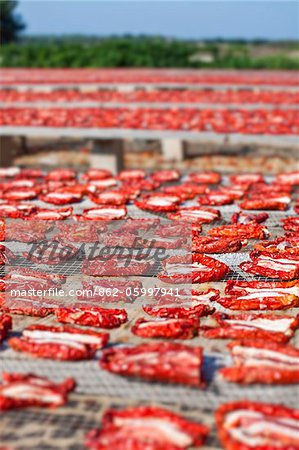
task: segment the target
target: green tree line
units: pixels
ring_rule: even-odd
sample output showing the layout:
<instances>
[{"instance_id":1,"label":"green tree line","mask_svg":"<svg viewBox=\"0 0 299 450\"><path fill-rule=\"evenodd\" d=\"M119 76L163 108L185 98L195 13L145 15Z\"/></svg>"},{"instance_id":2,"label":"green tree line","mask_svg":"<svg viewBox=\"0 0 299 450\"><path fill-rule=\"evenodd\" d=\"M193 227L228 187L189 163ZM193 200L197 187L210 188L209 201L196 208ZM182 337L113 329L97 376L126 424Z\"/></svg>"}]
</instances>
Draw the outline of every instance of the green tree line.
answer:
<instances>
[{"instance_id":1,"label":"green tree line","mask_svg":"<svg viewBox=\"0 0 299 450\"><path fill-rule=\"evenodd\" d=\"M99 39L86 38L34 39L1 45L0 53L0 67L47 67L51 68L66 67L74 68L87 67L144 67L169 68L173 67L182 68L228 68L251 69L299 69L299 59L287 56L288 52L282 48L281 52L260 57L253 57L250 53L250 46L245 43L230 43L224 46L220 43L214 42L208 42L201 44L194 42L156 37L138 37L124 36Z\"/></svg>"}]
</instances>

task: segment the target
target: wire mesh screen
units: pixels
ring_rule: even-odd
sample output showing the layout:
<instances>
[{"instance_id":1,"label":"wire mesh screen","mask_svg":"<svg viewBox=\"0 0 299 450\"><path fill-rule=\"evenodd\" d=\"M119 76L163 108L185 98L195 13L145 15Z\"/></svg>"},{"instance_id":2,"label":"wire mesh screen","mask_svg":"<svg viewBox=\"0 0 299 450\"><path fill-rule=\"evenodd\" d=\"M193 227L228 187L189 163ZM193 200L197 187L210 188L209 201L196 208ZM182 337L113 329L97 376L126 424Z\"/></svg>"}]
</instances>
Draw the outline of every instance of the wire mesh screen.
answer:
<instances>
[{"instance_id":1,"label":"wire mesh screen","mask_svg":"<svg viewBox=\"0 0 299 450\"><path fill-rule=\"evenodd\" d=\"M262 400L271 403L283 403L293 407L297 406L296 390L292 387L288 386L275 387L260 385L252 387L242 387L219 380L216 375L216 371L223 363L221 355L207 354L205 358L203 372L208 384L203 390L176 385L156 383L149 383L134 379L129 379L108 373L100 369L98 361L72 362L56 362L48 360L41 361L25 358L6 358L2 363L4 371L31 372L57 380L71 376L75 378L78 384L76 391L78 393L91 395L134 399L146 402L152 402L164 404L178 404L191 409L200 407L208 411L213 411L221 404L228 401L239 400L246 398L255 401Z\"/></svg>"},{"instance_id":2,"label":"wire mesh screen","mask_svg":"<svg viewBox=\"0 0 299 450\"><path fill-rule=\"evenodd\" d=\"M85 448L84 443L86 435L91 429L99 428L102 415L107 409L114 408L120 409L129 406L137 406L143 402L122 398L88 395L73 395L68 404L56 410L41 410L33 409L24 411L20 410L8 412L1 418L1 443L9 448L17 448L21 450L30 450L34 449L53 450L59 449L64 450L82 450ZM210 433L206 443L201 449L217 450L220 448L217 440L216 433L212 417L202 409L189 409L178 405L171 405L171 410L181 414L188 419L204 423L210 427Z\"/></svg>"},{"instance_id":3,"label":"wire mesh screen","mask_svg":"<svg viewBox=\"0 0 299 450\"><path fill-rule=\"evenodd\" d=\"M35 359L22 353L16 353L4 343L0 356L1 369L10 372L31 372L58 381L70 376L74 377L78 384L75 394L71 395L69 403L56 411L35 410L7 412L0 420L1 443L8 447L27 450L34 448L51 450L58 449L78 450L84 448L84 437L88 429L99 426L102 412L109 407L124 407L130 404L146 403L162 405L196 419L201 419L208 424L213 424L213 412L221 404L228 401L247 399L287 405L293 407L297 407L298 399L296 387L288 386L275 386L256 385L247 387L228 383L220 379L217 373L218 368L231 363L225 341L217 340L209 340L202 337L197 337L187 344L191 346L201 345L204 349L203 375L207 386L202 389L189 388L185 386L147 382L114 375L100 368L100 351L93 360L81 362L61 362L43 359ZM272 281L272 279L248 274L241 270L239 266L242 262L249 260L249 254L257 240L250 240L238 253L212 254L210 256L228 265L231 270L221 282L199 285L195 287L204 290L208 287L219 288L223 294L224 280L250 280ZM75 258L53 266L33 263L19 254L14 267L32 268L68 276L69 282L74 285L82 283L81 270L84 254L77 254ZM145 314L139 304L136 302L131 305L126 305L130 322L110 332L110 342L122 345L132 345L145 341L131 334L130 329L136 318ZM14 316L14 335L18 336L25 327L32 324L57 324L53 316L42 318L35 318L23 316ZM265 223L273 238L282 234L281 219L293 213L291 209L286 212L266 212L270 215ZM222 216L221 220L203 226L202 234L206 235L209 229L215 226L229 224L231 220L231 215L238 210L237 206L228 205L219 208ZM165 214L155 214L143 211L130 204L128 208L128 217L139 218L166 218ZM219 449L214 424L206 448ZM147 272L146 277L152 284L162 265L157 263ZM83 208L94 206L87 200L84 205L76 206L75 212L80 213ZM5 268L0 266L0 277L5 276ZM225 311L221 306L217 304L217 311ZM7 243L8 247L14 248L13 244ZM189 207L197 203L188 202ZM289 311L291 315L296 311Z\"/></svg>"}]
</instances>

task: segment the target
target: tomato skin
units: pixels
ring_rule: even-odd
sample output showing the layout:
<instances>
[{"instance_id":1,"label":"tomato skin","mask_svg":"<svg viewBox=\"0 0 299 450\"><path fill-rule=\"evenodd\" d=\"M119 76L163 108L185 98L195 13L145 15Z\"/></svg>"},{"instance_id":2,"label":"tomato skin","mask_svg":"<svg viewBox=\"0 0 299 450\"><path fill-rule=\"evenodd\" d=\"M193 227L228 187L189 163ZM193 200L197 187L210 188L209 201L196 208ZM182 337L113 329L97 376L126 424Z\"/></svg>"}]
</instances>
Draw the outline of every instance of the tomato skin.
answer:
<instances>
[{"instance_id":1,"label":"tomato skin","mask_svg":"<svg viewBox=\"0 0 299 450\"><path fill-rule=\"evenodd\" d=\"M162 262L163 270L157 274L158 278L164 282L169 283L187 283L192 281L192 283L202 283L212 281L217 281L222 279L229 273L230 269L227 265L213 258L203 254L193 253L192 256L192 263L197 263L206 266L206 271L199 271L191 269L187 272L181 272L173 273L169 272L168 266L172 264L180 264L188 266L191 262L189 257L181 256L174 256L167 259Z\"/></svg>"},{"instance_id":2,"label":"tomato skin","mask_svg":"<svg viewBox=\"0 0 299 450\"><path fill-rule=\"evenodd\" d=\"M90 449L112 450L140 450L145 449L144 444L148 449L163 450L179 450L183 448L174 444L171 436L167 437L161 430L165 427L172 425L187 437L193 446L199 447L204 443L209 432L209 427L203 424L195 422L175 413L160 407L154 406L135 406L122 409L108 409L103 415L100 429L93 429L88 432L86 437L85 446ZM145 445L143 438L143 429L148 430L147 422L152 423L150 434L147 432L147 441ZM135 424L134 433L128 433L127 423L133 421Z\"/></svg>"},{"instance_id":3,"label":"tomato skin","mask_svg":"<svg viewBox=\"0 0 299 450\"><path fill-rule=\"evenodd\" d=\"M55 311L56 318L58 322L66 324L76 324L84 326L89 326L103 328L108 329L117 328L124 323L126 323L128 319L125 309L112 309L97 307L89 307L84 306L80 307L62 308L57 308Z\"/></svg>"},{"instance_id":4,"label":"tomato skin","mask_svg":"<svg viewBox=\"0 0 299 450\"><path fill-rule=\"evenodd\" d=\"M90 359L94 356L96 351L104 347L107 343L109 338L109 334L91 330L83 330L79 328L68 325L62 326L52 326L40 324L28 326L24 331L30 334L29 336L24 333L20 336L9 339L9 346L16 351L27 353L37 358L43 358L55 360L72 361ZM66 333L70 342L70 346L66 343L55 342L55 336L59 336L60 333ZM95 337L95 342L89 341L83 343L76 339L78 334L87 338L90 337ZM34 336L35 332L41 334L46 333L48 337L48 342L41 342L39 338ZM72 342L78 342L79 346L75 349L72 345Z\"/></svg>"},{"instance_id":5,"label":"tomato skin","mask_svg":"<svg viewBox=\"0 0 299 450\"><path fill-rule=\"evenodd\" d=\"M243 384L253 384L257 383L274 385L277 384L297 384L299 381L299 371L293 368L280 367L279 362L279 355L299 358L299 349L292 346L264 339L258 340L255 337L251 339L243 339L230 342L227 346L233 359L234 365L225 367L219 370L219 375L227 381ZM259 363L247 362L247 357L245 353L243 354L243 348L245 352L249 349L252 351L252 354L260 354ZM263 350L276 353L277 362L267 356L262 354ZM239 360L242 354L244 359Z\"/></svg>"},{"instance_id":6,"label":"tomato skin","mask_svg":"<svg viewBox=\"0 0 299 450\"><path fill-rule=\"evenodd\" d=\"M47 378L37 376L33 374L20 374L3 372L2 376L3 382L0 386L0 410L3 411L19 408L34 407L55 407L63 405L67 402L68 394L75 389L76 383L73 378L68 378L60 383L55 383ZM27 396L20 395L15 397L11 397L5 392L14 389L21 391L28 392ZM30 387L33 388L32 394L30 396ZM52 402L46 399L52 396ZM38 389L37 392L34 392L34 387Z\"/></svg>"},{"instance_id":7,"label":"tomato skin","mask_svg":"<svg viewBox=\"0 0 299 450\"><path fill-rule=\"evenodd\" d=\"M299 419L299 414L298 410L289 408L282 405L261 403L244 400L222 404L216 412L215 417L219 439L222 445L225 450L251 450L254 448L241 443L232 437L229 430L225 426L225 421L226 415L234 411L241 410L255 411L263 414L269 421L271 418L276 419L291 418L297 420ZM283 445L283 442L280 450L295 450L296 446ZM260 450L273 450L272 446L265 445L257 447Z\"/></svg>"},{"instance_id":8,"label":"tomato skin","mask_svg":"<svg viewBox=\"0 0 299 450\"><path fill-rule=\"evenodd\" d=\"M203 351L201 347L193 347L182 344L170 342L151 342L137 345L133 347L120 348L116 347L112 347L104 350L100 365L102 369L120 375L131 377L136 377L151 381L157 381L175 384L182 384L199 388L205 386L202 376ZM185 355L184 366L179 369L179 357L182 352ZM148 353L155 354L155 358L148 358ZM126 364L121 364L121 359L126 359ZM175 361L173 358L174 351L177 355ZM137 361L135 356L138 357Z\"/></svg>"},{"instance_id":9,"label":"tomato skin","mask_svg":"<svg viewBox=\"0 0 299 450\"><path fill-rule=\"evenodd\" d=\"M266 330L260 329L254 326L254 321L265 318L265 315L253 313L244 313L235 315L231 315L223 313L216 313L211 316L217 323L217 327L207 327L207 329L202 332L204 336L210 339L234 339L239 340L246 339L261 340L279 343L286 343L293 337L294 333L299 327L299 317L295 317L287 315L281 315L267 314L267 319L272 320L274 324L276 320L290 319L291 320L287 333L273 330ZM230 322L232 318L238 321L245 321L253 324L253 328L247 327L237 326Z\"/></svg>"}]
</instances>

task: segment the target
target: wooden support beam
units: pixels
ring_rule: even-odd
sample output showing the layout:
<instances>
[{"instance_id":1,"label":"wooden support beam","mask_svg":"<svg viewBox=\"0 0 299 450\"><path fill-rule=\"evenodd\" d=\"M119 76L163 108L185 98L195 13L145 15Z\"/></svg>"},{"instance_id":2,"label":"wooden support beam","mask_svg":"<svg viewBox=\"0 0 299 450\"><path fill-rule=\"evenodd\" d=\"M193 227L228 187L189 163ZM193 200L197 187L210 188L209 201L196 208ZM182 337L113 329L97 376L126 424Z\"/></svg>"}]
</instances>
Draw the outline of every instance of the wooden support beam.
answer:
<instances>
[{"instance_id":1,"label":"wooden support beam","mask_svg":"<svg viewBox=\"0 0 299 450\"><path fill-rule=\"evenodd\" d=\"M165 160L183 161L185 157L186 149L186 144L184 141L177 139L173 139L169 138L171 139L162 139L161 142L161 147L163 156Z\"/></svg>"},{"instance_id":2,"label":"wooden support beam","mask_svg":"<svg viewBox=\"0 0 299 450\"><path fill-rule=\"evenodd\" d=\"M23 154L27 154L28 152L27 137L25 136L20 136L20 149L22 153Z\"/></svg>"},{"instance_id":3,"label":"wooden support beam","mask_svg":"<svg viewBox=\"0 0 299 450\"><path fill-rule=\"evenodd\" d=\"M91 147L91 162L93 167L98 167L100 168L104 166L101 163L101 155L111 155L114 157L115 173L119 172L119 171L123 170L124 166L124 141L121 139L95 139L91 141L90 149Z\"/></svg>"},{"instance_id":4,"label":"wooden support beam","mask_svg":"<svg viewBox=\"0 0 299 450\"><path fill-rule=\"evenodd\" d=\"M15 148L14 140L12 136L0 136L0 166L3 167L7 167L12 165L14 152L14 146Z\"/></svg>"}]
</instances>

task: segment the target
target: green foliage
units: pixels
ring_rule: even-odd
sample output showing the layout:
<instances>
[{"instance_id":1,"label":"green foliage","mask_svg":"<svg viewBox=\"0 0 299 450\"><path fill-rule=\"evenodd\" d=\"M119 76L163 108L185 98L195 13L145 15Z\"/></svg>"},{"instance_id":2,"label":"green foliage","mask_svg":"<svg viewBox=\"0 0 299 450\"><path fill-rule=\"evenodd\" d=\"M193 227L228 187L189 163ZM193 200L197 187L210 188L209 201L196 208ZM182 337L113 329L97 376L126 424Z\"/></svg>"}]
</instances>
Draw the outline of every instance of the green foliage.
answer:
<instances>
[{"instance_id":1,"label":"green foliage","mask_svg":"<svg viewBox=\"0 0 299 450\"><path fill-rule=\"evenodd\" d=\"M2 46L1 53L1 65L8 67L120 67L186 67L190 66L189 59L194 51L194 44L180 41L168 41L158 37L150 38L136 38L125 37L121 38L114 38L104 39L92 42L88 42L77 40L72 41L58 40L39 42L32 41L28 43L16 44L11 44Z\"/></svg>"},{"instance_id":2,"label":"green foliage","mask_svg":"<svg viewBox=\"0 0 299 450\"><path fill-rule=\"evenodd\" d=\"M22 20L14 11L17 6L18 2L10 0L0 0L0 34L1 44L5 44L11 42L16 41L20 32L25 28L25 26Z\"/></svg>"},{"instance_id":3,"label":"green foliage","mask_svg":"<svg viewBox=\"0 0 299 450\"><path fill-rule=\"evenodd\" d=\"M271 54L261 57L255 57L251 55L251 45L240 41L227 43L215 41L209 41L199 44L193 41L187 41L144 36L134 37L130 36L102 38L84 38L75 36L62 38L28 38L19 43L10 43L2 46L1 51L0 66L5 67L68 67L72 68L89 67L152 67L161 68L165 67L192 68L232 68L245 69L249 68L258 69L299 69L299 59L287 56L289 49L295 50L299 47L293 43L285 47L281 46L281 54Z\"/></svg>"},{"instance_id":4,"label":"green foliage","mask_svg":"<svg viewBox=\"0 0 299 450\"><path fill-rule=\"evenodd\" d=\"M269 56L257 59L258 60L253 61L252 66L253 69L271 69L276 70L282 69L295 70L299 70L299 59L294 57L294 58L289 57L282 54L281 55L277 55Z\"/></svg>"}]
</instances>

